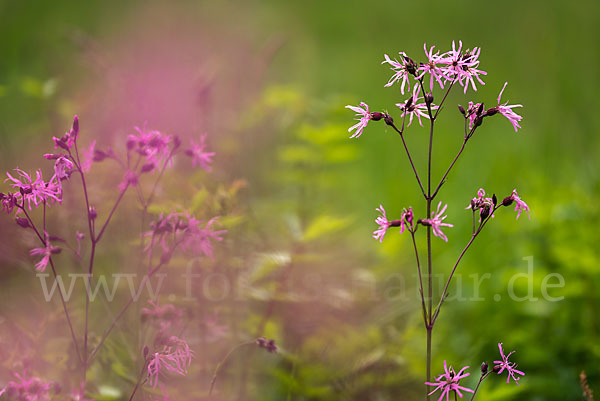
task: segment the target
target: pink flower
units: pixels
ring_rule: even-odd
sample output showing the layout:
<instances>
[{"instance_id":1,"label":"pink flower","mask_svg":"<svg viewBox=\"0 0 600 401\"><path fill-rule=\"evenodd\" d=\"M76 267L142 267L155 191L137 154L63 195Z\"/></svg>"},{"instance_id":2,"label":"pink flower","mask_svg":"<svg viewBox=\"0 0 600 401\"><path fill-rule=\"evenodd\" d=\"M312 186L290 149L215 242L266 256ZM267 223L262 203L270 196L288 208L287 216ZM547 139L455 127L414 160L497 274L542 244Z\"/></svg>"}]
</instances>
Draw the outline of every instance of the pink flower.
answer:
<instances>
[{"instance_id":1,"label":"pink flower","mask_svg":"<svg viewBox=\"0 0 600 401\"><path fill-rule=\"evenodd\" d=\"M441 389L441 394L437 401L441 401L446 395L446 400L450 401L450 393L454 391L461 398L463 398L461 391L473 393L474 391L468 388L459 385L460 380L470 375L470 373L462 373L470 367L467 366L462 368L457 374L451 366L448 370L446 362L444 360L444 367L445 373L437 377L434 382L426 382L425 385L436 387L428 394L431 395Z\"/></svg>"},{"instance_id":2,"label":"pink flower","mask_svg":"<svg viewBox=\"0 0 600 401\"><path fill-rule=\"evenodd\" d=\"M368 123L372 119L372 115L369 111L369 106L365 103L361 101L360 107L348 105L344 107L356 112L357 119L358 123L348 129L348 132L356 131L350 138L356 138L360 137Z\"/></svg>"},{"instance_id":3,"label":"pink flower","mask_svg":"<svg viewBox=\"0 0 600 401\"><path fill-rule=\"evenodd\" d=\"M0 390L0 396L6 394L10 400L27 401L49 401L51 398L51 392L55 392L55 385L51 382L45 382L39 378L35 377L27 378L25 373L23 376L15 373L15 377L19 380L8 382L4 388Z\"/></svg>"},{"instance_id":4,"label":"pink flower","mask_svg":"<svg viewBox=\"0 0 600 401\"><path fill-rule=\"evenodd\" d=\"M376 209L381 215L377 217L375 221L379 226L379 228L373 232L373 238L382 242L386 232L389 227L400 227L400 234L405 230L407 223L412 230L413 215L412 208L406 209L403 212L400 220L394 220L390 221L387 219L385 210L381 204L378 209L377 207Z\"/></svg>"},{"instance_id":5,"label":"pink flower","mask_svg":"<svg viewBox=\"0 0 600 401\"><path fill-rule=\"evenodd\" d=\"M201 135L200 138L200 143L198 144L193 141L190 141L192 147L184 152L188 156L192 158L192 164L194 167L199 166L207 171L211 171L211 166L208 164L212 163L212 159L215 155L215 152L209 152L203 151L206 147L205 139L207 135Z\"/></svg>"},{"instance_id":6,"label":"pink flower","mask_svg":"<svg viewBox=\"0 0 600 401\"><path fill-rule=\"evenodd\" d=\"M2 205L2 209L8 214L12 213L14 207L17 207L17 202L18 198L15 194L11 193L3 194L5 193L0 193L0 198Z\"/></svg>"},{"instance_id":7,"label":"pink flower","mask_svg":"<svg viewBox=\"0 0 600 401\"><path fill-rule=\"evenodd\" d=\"M516 351L511 351L508 355L504 355L502 345L500 342L498 345L500 353L502 360L493 362L498 365L494 366L494 371L497 371L499 375L506 369L508 373L507 382L508 384L511 378L514 380L517 385L519 385L518 380L521 378L514 375L524 375L526 374L516 369L518 365L513 362L511 362L507 359Z\"/></svg>"},{"instance_id":8,"label":"pink flower","mask_svg":"<svg viewBox=\"0 0 600 401\"><path fill-rule=\"evenodd\" d=\"M93 140L88 149L84 150L83 151L81 163L81 169L82 169L84 173L89 171L90 170L94 160L95 154L95 152L96 140Z\"/></svg>"},{"instance_id":9,"label":"pink flower","mask_svg":"<svg viewBox=\"0 0 600 401\"><path fill-rule=\"evenodd\" d=\"M498 104L496 108L497 112L498 112L508 119L513 126L516 133L520 127L519 123L523 117L515 113L512 109L518 107L524 107L520 104L514 105L506 105L509 103L500 104L500 100L503 92L507 84L507 81L503 87L498 97Z\"/></svg>"},{"instance_id":10,"label":"pink flower","mask_svg":"<svg viewBox=\"0 0 600 401\"><path fill-rule=\"evenodd\" d=\"M186 239L183 244L183 247L187 249L193 249L210 258L213 259L213 241L223 241L223 235L227 233L227 230L219 230L213 231L212 225L218 221L219 217L215 217L209 220L204 228L200 227L201 222L192 217L188 221L189 226L186 231Z\"/></svg>"},{"instance_id":11,"label":"pink flower","mask_svg":"<svg viewBox=\"0 0 600 401\"><path fill-rule=\"evenodd\" d=\"M494 209L495 205L493 199L485 196L485 191L482 187L478 191L478 197L473 198L470 204L465 208L467 209L480 210L480 221L483 214L486 218L490 212ZM492 213L492 219L494 216Z\"/></svg>"},{"instance_id":12,"label":"pink flower","mask_svg":"<svg viewBox=\"0 0 600 401\"><path fill-rule=\"evenodd\" d=\"M164 343L159 351L155 352L150 356L147 368L147 375L150 385L155 389L157 385L159 376L163 375L167 372L172 372L181 375L187 375L187 369L191 363L193 353L186 342L174 336L170 336Z\"/></svg>"},{"instance_id":13,"label":"pink flower","mask_svg":"<svg viewBox=\"0 0 600 401\"><path fill-rule=\"evenodd\" d=\"M64 180L70 178L73 171L74 165L71 160L64 156L60 156L56 161L54 166L55 176L60 180Z\"/></svg>"},{"instance_id":14,"label":"pink flower","mask_svg":"<svg viewBox=\"0 0 600 401\"><path fill-rule=\"evenodd\" d=\"M421 220L421 223L426 226L432 226L433 234L447 242L448 240L445 234L441 230L442 227L453 227L453 225L448 223L443 223L443 220L447 218L447 216L442 216L448 206L446 205L440 210L442 203L440 200L436 212L431 211L431 218Z\"/></svg>"},{"instance_id":15,"label":"pink flower","mask_svg":"<svg viewBox=\"0 0 600 401\"><path fill-rule=\"evenodd\" d=\"M428 60L427 63L421 64L418 70L420 74L417 78L422 78L426 74L430 74L430 90L433 91L434 81L437 81L441 88L443 89L444 85L444 81L448 79L444 74L444 72L440 66L441 65L445 65L443 57L438 53L440 52L433 53L434 46L432 46L428 52L426 44L424 44L424 49Z\"/></svg>"},{"instance_id":16,"label":"pink flower","mask_svg":"<svg viewBox=\"0 0 600 401\"><path fill-rule=\"evenodd\" d=\"M170 157L171 151L169 146L172 142L172 137L155 130L146 131L146 124L141 128L136 126L133 128L137 131L137 135L129 135L127 142L128 149L134 150L142 156L146 158L147 162L153 163L157 166L165 162L171 161L166 159Z\"/></svg>"},{"instance_id":17,"label":"pink flower","mask_svg":"<svg viewBox=\"0 0 600 401\"><path fill-rule=\"evenodd\" d=\"M171 304L165 304L161 306L149 299L150 308L141 308L142 320L150 319L161 331L163 331L172 326L179 323L183 315L183 311Z\"/></svg>"},{"instance_id":18,"label":"pink flower","mask_svg":"<svg viewBox=\"0 0 600 401\"><path fill-rule=\"evenodd\" d=\"M61 252L61 248L53 246L48 239L48 235L45 233L46 239L45 241L47 245L43 248L35 248L30 250L30 256L41 256L42 258L36 265L36 271L41 272L45 271L48 264L52 255L53 254L57 254Z\"/></svg>"},{"instance_id":19,"label":"pink flower","mask_svg":"<svg viewBox=\"0 0 600 401\"><path fill-rule=\"evenodd\" d=\"M409 75L413 74L414 75L416 71L416 66L414 62L403 52L399 52L402 61L398 62L396 59L392 59L386 54L384 54L384 60L382 64L388 63L391 67L391 68L395 73L389 80L385 87L389 87L393 85L396 81L402 81L401 86L401 93L404 94L404 89L406 85L408 91L410 91L410 84Z\"/></svg>"},{"instance_id":20,"label":"pink flower","mask_svg":"<svg viewBox=\"0 0 600 401\"><path fill-rule=\"evenodd\" d=\"M519 211L518 212L516 219L517 219L521 216L520 215L523 210L527 212L528 218L531 219L530 214L530 210L527 204L522 200L519 197L516 189L514 189L511 195L503 200L503 204L504 206L508 206L512 204L514 201L515 205L515 211Z\"/></svg>"},{"instance_id":21,"label":"pink flower","mask_svg":"<svg viewBox=\"0 0 600 401\"><path fill-rule=\"evenodd\" d=\"M7 172L8 179L5 181L12 181L11 186L19 190L19 194L15 194L15 196L24 197L24 199L27 203L30 210L32 202L36 207L43 203L50 204L53 202L62 202L62 192L60 184L54 175L48 182L44 182L41 170L37 170L35 180L33 180L29 174L22 170L17 168L18 178L14 177Z\"/></svg>"},{"instance_id":22,"label":"pink flower","mask_svg":"<svg viewBox=\"0 0 600 401\"><path fill-rule=\"evenodd\" d=\"M459 46L457 50L453 40L452 48L441 61L447 64L447 66L442 68L445 75L451 80L458 80L459 84L464 87L464 93L466 93L470 83L475 91L477 90L474 79L477 79L480 84L485 85L485 84L478 75L487 75L486 71L478 70L479 62L478 58L480 53L480 48L476 47L471 51L462 52L462 41L459 41Z\"/></svg>"},{"instance_id":23,"label":"pink flower","mask_svg":"<svg viewBox=\"0 0 600 401\"><path fill-rule=\"evenodd\" d=\"M396 104L402 111L401 117L409 116L408 127L412 122L414 116L417 116L420 125L423 126L421 119L423 117L429 119L429 115L427 106L426 102L418 103L419 100L423 99L423 97L417 97L420 90L419 86L415 85L412 96L405 102ZM430 107L433 111L439 107L432 104Z\"/></svg>"}]
</instances>

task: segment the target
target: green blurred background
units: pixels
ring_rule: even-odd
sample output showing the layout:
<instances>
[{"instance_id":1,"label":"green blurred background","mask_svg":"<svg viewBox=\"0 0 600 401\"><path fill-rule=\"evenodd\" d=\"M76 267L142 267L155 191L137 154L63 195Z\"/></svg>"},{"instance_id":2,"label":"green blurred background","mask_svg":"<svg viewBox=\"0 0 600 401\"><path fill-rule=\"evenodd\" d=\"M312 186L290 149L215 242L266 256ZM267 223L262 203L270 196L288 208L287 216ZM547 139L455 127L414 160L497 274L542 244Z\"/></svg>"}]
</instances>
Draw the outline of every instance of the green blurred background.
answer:
<instances>
[{"instance_id":1,"label":"green blurred background","mask_svg":"<svg viewBox=\"0 0 600 401\"><path fill-rule=\"evenodd\" d=\"M514 213L502 210L472 247L460 268L464 294L473 294L471 274L491 273L479 290L485 302L447 302L434 332L434 374L446 359L454 366L472 365L470 385L474 385L480 361L496 359L498 341L517 351L514 358L527 374L518 387L493 377L477 397L484 400L582 400L579 373L585 369L592 387L600 391L599 244L599 122L594 116L599 106L600 10L599 2L519 1L491 2L228 1L30 2L0 1L0 149L2 169L32 164L40 144L62 131L76 112L97 136L117 136L144 119L172 132L207 130L221 157L221 179L245 178L248 221L239 241L248 249L245 257L261 254L287 255L283 264L305 284L299 291L316 297L273 295L277 306L267 329L289 353L277 366L264 367L265 374L257 378L252 399L361 400L421 399L424 370L424 337L409 238L390 233L381 245L370 237L380 202L392 216L411 204L420 218L425 209L398 137L382 124L371 123L359 140L347 139L353 116L344 106L365 101L375 110L386 109L399 120L394 104L404 99L397 87L384 88L391 71L380 63L384 55L404 51L417 60L423 60L423 42L444 50L455 40L482 48L480 68L489 73L477 93L453 92L440 118L434 146L434 177L439 177L460 146L462 138L461 118L454 105L472 100L493 104L505 81L509 82L503 98L524 105L522 128L516 135L505 118L489 119L476 134L439 195L448 204L449 244L435 239L435 270L446 274L470 235L470 215L464 208L480 187L504 197L515 187L532 210L532 218L514 221ZM118 98L136 89L104 86L103 79L115 71L133 75L152 64L180 63L200 67L147 75L167 83L150 94L167 100L153 104L165 113L144 113L147 105ZM507 284L514 274L526 271L528 255L534 259L534 295L541 298L540 285L547 273L561 273L567 285L549 292L554 296L565 296L563 301L514 302L507 297ZM425 169L427 130L413 124L406 136L419 168ZM193 122L179 116L169 100L189 87L200 87L189 99L197 99ZM263 296L245 303L248 316L241 325L251 332L264 308ZM407 297L392 297L396 274L401 274L408 289ZM203 103L205 82L215 82L208 102ZM144 48L144 58L126 57ZM526 283L519 281L518 294L527 292ZM3 239L11 228L2 228Z\"/></svg>"}]
</instances>

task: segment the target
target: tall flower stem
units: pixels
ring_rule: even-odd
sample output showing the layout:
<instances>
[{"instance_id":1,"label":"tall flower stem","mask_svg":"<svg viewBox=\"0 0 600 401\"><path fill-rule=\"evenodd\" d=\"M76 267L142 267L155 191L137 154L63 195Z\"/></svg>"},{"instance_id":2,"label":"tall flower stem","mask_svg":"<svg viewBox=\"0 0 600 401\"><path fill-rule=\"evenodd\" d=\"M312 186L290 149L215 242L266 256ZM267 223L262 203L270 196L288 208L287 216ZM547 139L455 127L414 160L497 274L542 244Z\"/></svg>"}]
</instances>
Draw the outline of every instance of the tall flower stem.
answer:
<instances>
[{"instance_id":1,"label":"tall flower stem","mask_svg":"<svg viewBox=\"0 0 600 401\"><path fill-rule=\"evenodd\" d=\"M485 378L491 373L489 372L487 372L487 373L481 376L476 387L477 388L475 388L470 401L473 401L480 385Z\"/></svg>"},{"instance_id":2,"label":"tall flower stem","mask_svg":"<svg viewBox=\"0 0 600 401\"><path fill-rule=\"evenodd\" d=\"M426 193L420 178L413 161L406 143L403 134L405 123L405 116L402 122L402 127L400 130L395 126L393 122L387 123L400 135L406 153L418 183L424 197L427 197Z\"/></svg>"},{"instance_id":3,"label":"tall flower stem","mask_svg":"<svg viewBox=\"0 0 600 401\"><path fill-rule=\"evenodd\" d=\"M52 258L50 256L49 261L55 282L56 282L62 305L65 315L70 331L74 347L79 361L83 364L83 358L80 351L78 342L74 330L72 322L70 317L64 296L61 285L58 285L58 279L56 269ZM40 233L35 224L27 212L25 206L25 201L23 198L23 204L20 208L24 213L32 228L41 242L43 246L46 246L46 242L44 237L42 237Z\"/></svg>"},{"instance_id":4,"label":"tall flower stem","mask_svg":"<svg viewBox=\"0 0 600 401\"><path fill-rule=\"evenodd\" d=\"M221 367L226 363L232 354L243 346L253 345L257 343L254 341L247 342L241 343L232 348L218 364L215 369L213 376L211 380L209 391L208 395L211 396Z\"/></svg>"},{"instance_id":5,"label":"tall flower stem","mask_svg":"<svg viewBox=\"0 0 600 401\"><path fill-rule=\"evenodd\" d=\"M132 401L135 395L141 384L142 384L146 382L147 378L145 380L144 378L144 374L146 371L146 361L144 361L144 364L141 371L137 381L128 400ZM143 383L142 382L143 379Z\"/></svg>"}]
</instances>

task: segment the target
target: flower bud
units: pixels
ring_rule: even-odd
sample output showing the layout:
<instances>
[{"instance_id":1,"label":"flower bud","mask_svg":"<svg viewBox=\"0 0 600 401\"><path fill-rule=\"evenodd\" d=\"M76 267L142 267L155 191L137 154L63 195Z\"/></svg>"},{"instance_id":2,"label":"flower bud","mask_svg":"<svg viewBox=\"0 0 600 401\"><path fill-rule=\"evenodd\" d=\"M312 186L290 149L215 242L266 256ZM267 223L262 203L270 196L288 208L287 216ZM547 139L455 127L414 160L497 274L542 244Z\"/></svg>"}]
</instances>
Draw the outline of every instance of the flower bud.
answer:
<instances>
[{"instance_id":1,"label":"flower bud","mask_svg":"<svg viewBox=\"0 0 600 401\"><path fill-rule=\"evenodd\" d=\"M484 220L488 217L490 213L490 209L489 205L486 204L481 210L480 213L481 219Z\"/></svg>"},{"instance_id":2,"label":"flower bud","mask_svg":"<svg viewBox=\"0 0 600 401\"><path fill-rule=\"evenodd\" d=\"M149 348L146 344L143 349L143 357L146 358L147 358L147 357L149 353Z\"/></svg>"},{"instance_id":3,"label":"flower bud","mask_svg":"<svg viewBox=\"0 0 600 401\"><path fill-rule=\"evenodd\" d=\"M45 154L42 156L48 160L55 160L63 156L62 154L57 154L47 153L49 154Z\"/></svg>"},{"instance_id":4,"label":"flower bud","mask_svg":"<svg viewBox=\"0 0 600 401\"><path fill-rule=\"evenodd\" d=\"M371 120L376 121L378 121L385 117L385 114L380 112L372 112L374 113L370 113L371 119Z\"/></svg>"},{"instance_id":5,"label":"flower bud","mask_svg":"<svg viewBox=\"0 0 600 401\"><path fill-rule=\"evenodd\" d=\"M432 93L426 93L424 99L425 97L425 100L426 104L431 105L429 104L433 103L434 98Z\"/></svg>"},{"instance_id":6,"label":"flower bud","mask_svg":"<svg viewBox=\"0 0 600 401\"><path fill-rule=\"evenodd\" d=\"M502 202L502 205L505 206L510 206L513 202L513 197L511 196L507 196L509 197L504 198Z\"/></svg>"},{"instance_id":7,"label":"flower bud","mask_svg":"<svg viewBox=\"0 0 600 401\"><path fill-rule=\"evenodd\" d=\"M143 165L141 169L141 173L147 173L153 171L155 167L154 163L150 162Z\"/></svg>"},{"instance_id":8,"label":"flower bud","mask_svg":"<svg viewBox=\"0 0 600 401\"><path fill-rule=\"evenodd\" d=\"M481 374L484 375L488 372L488 364L487 362L483 362L481 366Z\"/></svg>"},{"instance_id":9,"label":"flower bud","mask_svg":"<svg viewBox=\"0 0 600 401\"><path fill-rule=\"evenodd\" d=\"M102 150L95 149L93 155L93 161L96 162L100 162L109 156Z\"/></svg>"},{"instance_id":10,"label":"flower bud","mask_svg":"<svg viewBox=\"0 0 600 401\"><path fill-rule=\"evenodd\" d=\"M53 254L60 254L62 250L62 248L54 246L51 246L50 249L50 253Z\"/></svg>"},{"instance_id":11,"label":"flower bud","mask_svg":"<svg viewBox=\"0 0 600 401\"><path fill-rule=\"evenodd\" d=\"M495 365L492 370L492 372L497 373L499 372L502 366L500 365Z\"/></svg>"},{"instance_id":12,"label":"flower bud","mask_svg":"<svg viewBox=\"0 0 600 401\"><path fill-rule=\"evenodd\" d=\"M28 219L26 218L21 217L17 217L15 220L15 221L20 227L25 228L30 228L31 226Z\"/></svg>"},{"instance_id":13,"label":"flower bud","mask_svg":"<svg viewBox=\"0 0 600 401\"><path fill-rule=\"evenodd\" d=\"M70 132L71 137L75 140L78 136L79 132L79 120L77 115L75 115L73 121L72 128Z\"/></svg>"},{"instance_id":14,"label":"flower bud","mask_svg":"<svg viewBox=\"0 0 600 401\"><path fill-rule=\"evenodd\" d=\"M397 227L401 226L401 220L393 220L391 221L390 222L390 226L393 227Z\"/></svg>"},{"instance_id":15,"label":"flower bud","mask_svg":"<svg viewBox=\"0 0 600 401\"><path fill-rule=\"evenodd\" d=\"M497 107L493 107L493 108L488 109L485 114L488 116L492 116L498 113L498 109Z\"/></svg>"},{"instance_id":16,"label":"flower bud","mask_svg":"<svg viewBox=\"0 0 600 401\"><path fill-rule=\"evenodd\" d=\"M495 192L492 197L492 201L494 206L496 206L498 202L497 203L497 198Z\"/></svg>"},{"instance_id":17,"label":"flower bud","mask_svg":"<svg viewBox=\"0 0 600 401\"><path fill-rule=\"evenodd\" d=\"M389 114L385 114L384 116L384 120L387 125L392 126L394 124L394 120L393 119Z\"/></svg>"},{"instance_id":18,"label":"flower bud","mask_svg":"<svg viewBox=\"0 0 600 401\"><path fill-rule=\"evenodd\" d=\"M479 115L475 118L474 123L474 127L478 127L482 125L483 118L484 117Z\"/></svg>"},{"instance_id":19,"label":"flower bud","mask_svg":"<svg viewBox=\"0 0 600 401\"><path fill-rule=\"evenodd\" d=\"M181 139L176 135L174 136L173 137L173 149L178 149L181 144Z\"/></svg>"},{"instance_id":20,"label":"flower bud","mask_svg":"<svg viewBox=\"0 0 600 401\"><path fill-rule=\"evenodd\" d=\"M479 117L481 115L484 109L484 103L481 103L478 108L476 113Z\"/></svg>"},{"instance_id":21,"label":"flower bud","mask_svg":"<svg viewBox=\"0 0 600 401\"><path fill-rule=\"evenodd\" d=\"M97 211L95 207L94 206L90 206L88 212L88 218L92 221L94 221L97 217Z\"/></svg>"},{"instance_id":22,"label":"flower bud","mask_svg":"<svg viewBox=\"0 0 600 401\"><path fill-rule=\"evenodd\" d=\"M463 106L459 104L458 107L458 108L460 112L463 116L467 113L466 112Z\"/></svg>"},{"instance_id":23,"label":"flower bud","mask_svg":"<svg viewBox=\"0 0 600 401\"><path fill-rule=\"evenodd\" d=\"M417 66L414 60L407 56L404 56L404 57L406 64L406 70L411 74L415 76L416 76L417 68Z\"/></svg>"}]
</instances>

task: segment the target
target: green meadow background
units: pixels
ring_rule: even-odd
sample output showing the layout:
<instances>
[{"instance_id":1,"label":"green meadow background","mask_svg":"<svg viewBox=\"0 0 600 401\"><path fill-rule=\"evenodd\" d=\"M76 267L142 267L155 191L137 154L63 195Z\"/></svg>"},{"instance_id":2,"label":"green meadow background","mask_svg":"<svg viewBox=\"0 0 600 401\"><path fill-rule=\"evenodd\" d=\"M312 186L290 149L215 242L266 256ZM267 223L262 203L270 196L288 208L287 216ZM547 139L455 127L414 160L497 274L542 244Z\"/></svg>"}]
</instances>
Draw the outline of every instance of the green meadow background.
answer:
<instances>
[{"instance_id":1,"label":"green meadow background","mask_svg":"<svg viewBox=\"0 0 600 401\"><path fill-rule=\"evenodd\" d=\"M229 399L284 400L399 400L424 398L425 343L410 237L390 231L381 245L371 238L377 206L382 203L392 218L410 205L421 218L425 208L398 136L382 123L371 122L360 139L348 139L353 114L343 106L366 101L373 110L387 110L400 121L400 114L394 104L404 100L398 86L383 88L392 73L382 62L384 53L403 51L416 60L423 60L423 42L444 51L460 38L466 47L481 46L480 68L488 72L477 92L453 91L440 115L434 141L433 178L438 180L462 143L462 119L455 106L474 100L493 105L504 82L509 81L502 100L522 104L522 128L517 134L503 117L488 118L475 135L438 196L448 207L448 244L434 238L434 270L445 275L470 236L470 213L464 209L480 187L503 198L515 188L531 208L531 220L500 209L459 266L461 285L451 287L451 297L459 287L467 298L474 295L473 274L489 274L479 288L480 301L448 300L434 330L434 373L441 372L443 360L456 367L471 366L466 385L475 386L480 362L497 360L497 343L502 341L526 375L518 387L493 376L482 385L478 400L582 400L579 372L585 371L592 388L600 392L600 360L599 169L600 5L597 1L564 2L560 1L451 2L353 1L16 1L2 0L0 10L0 168L36 167L52 136L62 135L74 113L80 116L83 136L121 139L133 125L147 123L175 134L193 135L205 132L217 154L215 168L217 180L243 179L244 223L229 244L236 254L235 270L250 269L261 277L254 292L239 306L238 329L251 335L270 301L275 307L266 320L265 334L276 339L283 351L279 359L253 360L255 375L245 373L242 360L234 367L241 372L226 377ZM1 257L0 310L7 311L15 301L9 287L26 288L32 272L16 269L13 256ZM528 256L533 258L532 290L538 301L514 301L508 295L509 282L515 274L528 272ZM425 174L427 129L413 123L406 135L418 168ZM548 290L551 296L565 298L554 303L542 298L541 284L549 273L560 273L566 285ZM0 231L5 251L16 228L4 216ZM281 291L265 291L281 281L276 270L292 277ZM516 281L516 295L526 295L529 283L525 278ZM104 85L112 75L121 73L125 85Z\"/></svg>"}]
</instances>

